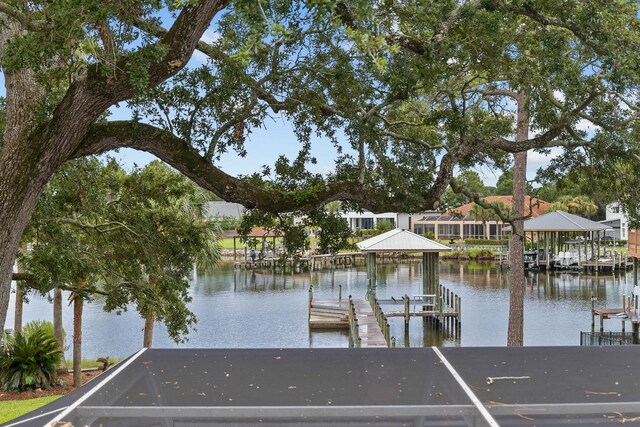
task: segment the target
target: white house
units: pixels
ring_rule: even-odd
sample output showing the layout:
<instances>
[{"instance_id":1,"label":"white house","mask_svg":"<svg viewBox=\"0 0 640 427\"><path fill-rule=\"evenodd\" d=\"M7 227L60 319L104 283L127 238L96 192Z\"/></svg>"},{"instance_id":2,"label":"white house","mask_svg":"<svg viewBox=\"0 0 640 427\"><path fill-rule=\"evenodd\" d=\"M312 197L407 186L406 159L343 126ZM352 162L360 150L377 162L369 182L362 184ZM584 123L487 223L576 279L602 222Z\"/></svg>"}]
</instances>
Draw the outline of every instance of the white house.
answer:
<instances>
[{"instance_id":1,"label":"white house","mask_svg":"<svg viewBox=\"0 0 640 427\"><path fill-rule=\"evenodd\" d=\"M622 210L618 202L612 202L606 206L606 219L599 222L611 227L613 231L611 235L618 240L628 240L628 230L629 218Z\"/></svg>"},{"instance_id":2,"label":"white house","mask_svg":"<svg viewBox=\"0 0 640 427\"><path fill-rule=\"evenodd\" d=\"M411 225L410 215L406 214L389 212L385 213L377 214L368 211L358 212L349 211L351 212L341 212L340 216L347 221L351 230L355 232L357 229L361 229L365 230L374 229L379 222L389 222L392 229L399 228L409 229Z\"/></svg>"}]
</instances>

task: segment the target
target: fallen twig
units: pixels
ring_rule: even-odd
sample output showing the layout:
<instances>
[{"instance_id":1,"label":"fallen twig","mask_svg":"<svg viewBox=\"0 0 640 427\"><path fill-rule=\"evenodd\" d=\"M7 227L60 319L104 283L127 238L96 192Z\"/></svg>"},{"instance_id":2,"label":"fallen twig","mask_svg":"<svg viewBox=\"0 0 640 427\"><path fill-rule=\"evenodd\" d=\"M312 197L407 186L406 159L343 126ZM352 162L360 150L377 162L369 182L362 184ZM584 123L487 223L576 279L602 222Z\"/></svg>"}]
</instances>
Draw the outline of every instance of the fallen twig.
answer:
<instances>
[{"instance_id":1,"label":"fallen twig","mask_svg":"<svg viewBox=\"0 0 640 427\"><path fill-rule=\"evenodd\" d=\"M532 377L528 376L504 376L502 377L487 377L486 382L488 383L486 384L491 384L498 380L512 380L529 379Z\"/></svg>"},{"instance_id":2,"label":"fallen twig","mask_svg":"<svg viewBox=\"0 0 640 427\"><path fill-rule=\"evenodd\" d=\"M622 413L618 412L612 412L618 415L619 417L618 421L621 423L630 422L640 422L640 417L626 418Z\"/></svg>"},{"instance_id":3,"label":"fallen twig","mask_svg":"<svg viewBox=\"0 0 640 427\"><path fill-rule=\"evenodd\" d=\"M609 392L604 392L588 391L588 390L584 392L589 395L617 395L618 393L613 391Z\"/></svg>"}]
</instances>

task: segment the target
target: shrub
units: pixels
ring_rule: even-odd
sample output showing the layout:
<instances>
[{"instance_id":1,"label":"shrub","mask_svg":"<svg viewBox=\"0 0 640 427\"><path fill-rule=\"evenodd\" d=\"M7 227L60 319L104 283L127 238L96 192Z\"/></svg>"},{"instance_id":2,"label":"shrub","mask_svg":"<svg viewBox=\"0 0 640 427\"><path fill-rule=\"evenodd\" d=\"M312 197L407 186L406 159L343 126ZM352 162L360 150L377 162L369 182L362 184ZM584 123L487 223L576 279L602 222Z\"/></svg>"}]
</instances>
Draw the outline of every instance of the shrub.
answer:
<instances>
[{"instance_id":1,"label":"shrub","mask_svg":"<svg viewBox=\"0 0 640 427\"><path fill-rule=\"evenodd\" d=\"M465 239L465 241L464 241L466 245L498 245L496 246L502 245L506 245L508 244L508 240L497 240L475 239Z\"/></svg>"},{"instance_id":2,"label":"shrub","mask_svg":"<svg viewBox=\"0 0 640 427\"><path fill-rule=\"evenodd\" d=\"M60 362L62 354L52 333L45 328L31 330L29 336L19 333L14 336L7 336L0 354L0 384L5 391L21 391L38 388L46 389L56 381L56 368Z\"/></svg>"},{"instance_id":3,"label":"shrub","mask_svg":"<svg viewBox=\"0 0 640 427\"><path fill-rule=\"evenodd\" d=\"M54 331L54 326L52 322L45 320L32 320L24 325L22 329L22 334L28 339L31 335L31 334L40 329L45 329L46 333L55 336ZM62 351L67 351L70 347L66 340L66 331L62 328L62 339L64 347Z\"/></svg>"}]
</instances>

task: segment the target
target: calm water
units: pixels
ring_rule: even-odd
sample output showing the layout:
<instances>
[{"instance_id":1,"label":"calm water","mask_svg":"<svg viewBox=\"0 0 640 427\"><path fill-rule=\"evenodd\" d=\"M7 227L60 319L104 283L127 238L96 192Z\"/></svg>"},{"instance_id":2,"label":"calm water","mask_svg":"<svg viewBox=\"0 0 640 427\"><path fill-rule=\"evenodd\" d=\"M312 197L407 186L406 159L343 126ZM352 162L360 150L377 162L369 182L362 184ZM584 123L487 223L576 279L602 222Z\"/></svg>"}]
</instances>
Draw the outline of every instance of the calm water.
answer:
<instances>
[{"instance_id":1,"label":"calm water","mask_svg":"<svg viewBox=\"0 0 640 427\"><path fill-rule=\"evenodd\" d=\"M291 347L348 347L347 333L335 332L309 333L307 322L308 288L313 283L316 298L337 298L340 284L345 298L350 293L356 298L363 298L369 284L365 267L299 274L264 274L236 270L226 264L211 274L198 276L193 282L191 308L198 318L196 329L189 334L187 343L175 344L167 335L162 325L156 325L154 347L212 347L224 348ZM597 295L597 307L620 307L622 293L631 293L633 273L590 276L571 273L544 274L528 273L525 308L525 345L579 345L579 332L591 329L591 294ZM440 262L440 282L462 297L462 336L457 340L423 326L421 319L412 319L408 341L411 346L435 345L454 346L502 346L506 344L507 317L509 296L506 275L493 264ZM125 357L141 347L144 322L134 310L117 315L103 312L100 299L86 305L84 310L83 349L85 357L92 358L100 356ZM378 297L385 298L422 293L421 264L379 265L378 270ZM25 322L35 319L51 319L52 307L47 297L31 296L29 304L25 308ZM393 318L392 332L401 346L406 342L403 333L402 318ZM64 327L70 336L72 329L72 313L70 307L64 306ZM620 330L620 321L605 321L605 330ZM12 327L14 311L12 298L6 327Z\"/></svg>"}]
</instances>

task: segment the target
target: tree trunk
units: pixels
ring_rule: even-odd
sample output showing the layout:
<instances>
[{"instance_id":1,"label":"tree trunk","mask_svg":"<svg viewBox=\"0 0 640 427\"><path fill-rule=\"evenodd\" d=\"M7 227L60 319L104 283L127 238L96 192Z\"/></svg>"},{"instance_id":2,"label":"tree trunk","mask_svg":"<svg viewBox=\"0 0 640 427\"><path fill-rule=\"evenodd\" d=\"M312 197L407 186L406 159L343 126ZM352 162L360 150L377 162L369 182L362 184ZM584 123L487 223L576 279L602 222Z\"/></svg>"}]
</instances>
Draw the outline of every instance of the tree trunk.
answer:
<instances>
[{"instance_id":1,"label":"tree trunk","mask_svg":"<svg viewBox=\"0 0 640 427\"><path fill-rule=\"evenodd\" d=\"M14 334L22 333L23 313L23 291L22 287L19 282L16 282L15 310L14 323Z\"/></svg>"},{"instance_id":2,"label":"tree trunk","mask_svg":"<svg viewBox=\"0 0 640 427\"><path fill-rule=\"evenodd\" d=\"M527 156L527 151L514 154L513 198L512 203L512 231L510 239L510 267L509 271L510 295L507 346L523 346L524 314L524 293L525 289L524 268L524 226ZM529 127L528 123L527 96L524 92L519 92L517 99L517 128L516 141L522 141L527 140Z\"/></svg>"},{"instance_id":3,"label":"tree trunk","mask_svg":"<svg viewBox=\"0 0 640 427\"><path fill-rule=\"evenodd\" d=\"M21 236L34 209L38 198L53 173L72 156L91 126L112 104L131 98L137 89L128 80L122 69L122 78L110 80L100 73L88 72L71 83L63 98L55 107L49 120L42 118L45 90L35 77L35 73L29 69L3 69L7 107L6 124L0 146L0 326L5 324L9 301L12 269ZM171 29L162 37L168 49L165 55L148 66L149 86L156 86L177 73L186 65L202 35L216 14L226 6L226 1L203 1L184 8L177 17ZM28 36L23 24L0 11L0 64L8 41L17 36ZM131 60L135 62L141 55L132 54Z\"/></svg>"},{"instance_id":4,"label":"tree trunk","mask_svg":"<svg viewBox=\"0 0 640 427\"><path fill-rule=\"evenodd\" d=\"M82 336L82 319L84 296L75 292L73 299L73 309L74 313L73 320L73 383L74 387L79 387L82 383L82 354L81 350ZM82 288L86 285L86 281L81 281L78 286L78 288Z\"/></svg>"},{"instance_id":5,"label":"tree trunk","mask_svg":"<svg viewBox=\"0 0 640 427\"><path fill-rule=\"evenodd\" d=\"M29 164L35 165L35 161L31 156L31 150L38 150L33 146L29 147L21 153L21 147L34 127L34 119L39 109L44 91L37 82L31 70L3 70L6 92L6 102L7 106L6 125L0 143L0 241L1 245L0 254L0 326L4 326L9 304L11 277L21 235L35 206L38 194L28 191L28 187L37 187L38 175L33 169L25 166ZM0 28L0 58L9 39L22 32L20 24L0 13L3 24Z\"/></svg>"},{"instance_id":6,"label":"tree trunk","mask_svg":"<svg viewBox=\"0 0 640 427\"><path fill-rule=\"evenodd\" d=\"M61 362L57 369L58 374L66 374L68 371L66 364L64 343L64 336L62 322L62 292L60 288L54 289L53 308L53 318L54 336L59 345L62 355Z\"/></svg>"},{"instance_id":7,"label":"tree trunk","mask_svg":"<svg viewBox=\"0 0 640 427\"><path fill-rule=\"evenodd\" d=\"M148 348L152 348L153 333L155 316L154 315L154 308L152 303L149 303L147 309L145 320L144 332L143 343L143 347ZM155 292L155 287L157 283L156 279L153 276L149 276L149 285L151 289L151 292Z\"/></svg>"}]
</instances>

